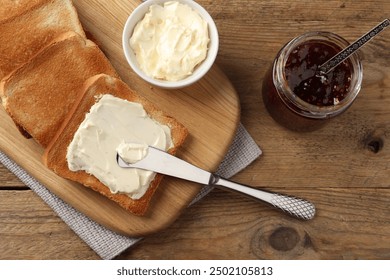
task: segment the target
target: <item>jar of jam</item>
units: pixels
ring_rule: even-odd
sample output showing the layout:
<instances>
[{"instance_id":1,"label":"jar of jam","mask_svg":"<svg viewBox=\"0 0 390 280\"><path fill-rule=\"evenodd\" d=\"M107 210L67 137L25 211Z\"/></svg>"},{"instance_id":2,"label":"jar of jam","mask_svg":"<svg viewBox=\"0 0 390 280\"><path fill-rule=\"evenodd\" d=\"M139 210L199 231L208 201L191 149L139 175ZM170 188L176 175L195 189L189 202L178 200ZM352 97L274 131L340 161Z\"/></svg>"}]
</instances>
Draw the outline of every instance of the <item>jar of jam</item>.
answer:
<instances>
[{"instance_id":1,"label":"jar of jam","mask_svg":"<svg viewBox=\"0 0 390 280\"><path fill-rule=\"evenodd\" d=\"M264 104L272 117L280 124L294 131L312 131L321 127L330 119L344 112L353 102L360 91L362 80L362 66L358 55L354 54L327 74L320 73L318 67L349 45L347 41L335 34L327 32L309 32L295 38L286 44L279 52L272 66L268 71L263 82L262 92Z\"/></svg>"}]
</instances>

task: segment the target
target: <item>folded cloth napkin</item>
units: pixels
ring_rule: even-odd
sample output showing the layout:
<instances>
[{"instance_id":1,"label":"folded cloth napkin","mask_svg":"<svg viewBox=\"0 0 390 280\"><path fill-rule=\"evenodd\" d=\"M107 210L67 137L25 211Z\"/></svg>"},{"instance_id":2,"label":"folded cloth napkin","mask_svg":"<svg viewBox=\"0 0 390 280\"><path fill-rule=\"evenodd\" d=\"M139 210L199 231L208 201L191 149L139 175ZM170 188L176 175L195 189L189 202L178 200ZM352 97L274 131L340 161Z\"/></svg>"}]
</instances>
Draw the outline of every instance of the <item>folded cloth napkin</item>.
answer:
<instances>
[{"instance_id":1,"label":"folded cloth napkin","mask_svg":"<svg viewBox=\"0 0 390 280\"><path fill-rule=\"evenodd\" d=\"M20 179L25 184L40 196L57 214L65 223L103 259L112 259L139 241L141 238L133 238L120 235L101 226L83 214L79 212L52 193L13 161L0 151L0 162ZM229 178L243 169L261 155L261 151L244 127L240 123L235 138L227 154L216 173L225 178ZM195 198L191 204L199 200L212 190L212 186L205 186Z\"/></svg>"}]
</instances>

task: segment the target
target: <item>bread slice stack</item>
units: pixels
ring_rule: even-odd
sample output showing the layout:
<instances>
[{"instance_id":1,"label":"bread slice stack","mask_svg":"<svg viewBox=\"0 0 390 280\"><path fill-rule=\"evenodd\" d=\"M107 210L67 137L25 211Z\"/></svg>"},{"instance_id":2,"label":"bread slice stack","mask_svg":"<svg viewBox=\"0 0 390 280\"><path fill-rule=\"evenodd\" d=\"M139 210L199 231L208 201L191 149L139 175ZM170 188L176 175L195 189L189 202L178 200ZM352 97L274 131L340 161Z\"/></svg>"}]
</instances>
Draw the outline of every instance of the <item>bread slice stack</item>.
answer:
<instances>
[{"instance_id":1,"label":"bread slice stack","mask_svg":"<svg viewBox=\"0 0 390 280\"><path fill-rule=\"evenodd\" d=\"M115 71L98 46L91 41L85 39L76 33L70 31L59 36L51 42L26 63L3 79L0 85L3 106L14 121L40 144L44 147L48 145L74 104L86 79L94 75L101 73L117 76Z\"/></svg>"},{"instance_id":2,"label":"bread slice stack","mask_svg":"<svg viewBox=\"0 0 390 280\"><path fill-rule=\"evenodd\" d=\"M77 15L75 8L70 0L2 0L0 8L0 32L2 40L0 46L0 80L2 78L28 61L58 36L67 31L74 31L84 38L86 37Z\"/></svg>"},{"instance_id":3,"label":"bread slice stack","mask_svg":"<svg viewBox=\"0 0 390 280\"><path fill-rule=\"evenodd\" d=\"M0 97L4 108L24 136L30 136L45 149L43 160L44 164L60 176L80 183L104 195L134 214L141 215L145 214L151 199L163 176L157 175L150 184L147 193L139 199L133 199L126 194L114 194L94 176L83 171L73 172L69 170L66 158L67 148L80 124L100 95L108 93L120 98L142 104L146 112L155 120L170 127L174 146L168 152L174 154L184 141L188 133L185 127L133 91L121 80L109 61L97 45L86 38L71 0L21 0L17 1L5 0L4 6L0 8L0 34L5 34L8 40L6 44L0 46ZM9 9L8 17L5 9Z\"/></svg>"}]
</instances>

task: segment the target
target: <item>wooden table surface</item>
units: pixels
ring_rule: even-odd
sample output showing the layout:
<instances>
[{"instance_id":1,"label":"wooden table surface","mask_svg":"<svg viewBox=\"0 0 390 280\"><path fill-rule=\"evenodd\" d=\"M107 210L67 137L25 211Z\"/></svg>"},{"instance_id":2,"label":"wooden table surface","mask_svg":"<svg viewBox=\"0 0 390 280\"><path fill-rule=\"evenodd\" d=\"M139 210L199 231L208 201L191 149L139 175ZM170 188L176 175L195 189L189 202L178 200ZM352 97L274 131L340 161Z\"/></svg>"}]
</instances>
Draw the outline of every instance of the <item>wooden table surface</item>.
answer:
<instances>
[{"instance_id":1,"label":"wooden table surface","mask_svg":"<svg viewBox=\"0 0 390 280\"><path fill-rule=\"evenodd\" d=\"M216 21L220 36L220 51L216 62L229 78L239 94L242 113L241 121L263 151L263 155L233 179L246 184L303 197L315 203L318 215L311 221L300 221L278 212L262 204L232 193L216 190L190 208L169 228L146 238L134 247L120 255L118 259L390 259L390 29L386 30L361 50L364 69L364 80L361 92L352 107L344 114L320 130L309 133L297 133L289 131L276 124L266 111L261 96L261 87L264 74L278 51L288 40L307 31L320 30L335 32L351 42L390 15L390 4L389 0L371 1L324 1L312 0L308 1L218 0L211 1L199 0ZM95 259L99 258L35 193L25 186L0 164L0 259Z\"/></svg>"}]
</instances>

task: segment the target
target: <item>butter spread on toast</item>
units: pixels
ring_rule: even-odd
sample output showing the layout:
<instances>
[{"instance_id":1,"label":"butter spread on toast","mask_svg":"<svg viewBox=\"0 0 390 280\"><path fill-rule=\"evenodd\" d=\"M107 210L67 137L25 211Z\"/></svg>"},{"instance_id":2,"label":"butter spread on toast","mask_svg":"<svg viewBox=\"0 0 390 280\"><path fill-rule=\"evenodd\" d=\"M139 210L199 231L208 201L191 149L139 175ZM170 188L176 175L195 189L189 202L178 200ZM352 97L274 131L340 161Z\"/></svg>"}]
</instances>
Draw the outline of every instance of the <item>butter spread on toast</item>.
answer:
<instances>
[{"instance_id":1,"label":"butter spread on toast","mask_svg":"<svg viewBox=\"0 0 390 280\"><path fill-rule=\"evenodd\" d=\"M93 175L109 188L112 193L124 193L129 195L133 199L138 199L144 195L150 183L155 178L155 173L150 171L135 169L123 169L118 166L116 160L117 149L123 142L138 143L155 147L167 151L173 144L169 127L161 124L149 117L141 104L132 102L108 94L104 94L99 101L93 105L76 132L67 150L67 158L68 166L71 171L77 171L82 170Z\"/></svg>"},{"instance_id":2,"label":"butter spread on toast","mask_svg":"<svg viewBox=\"0 0 390 280\"><path fill-rule=\"evenodd\" d=\"M117 152L122 159L126 162L131 164L139 161L143 159L147 156L149 147L147 144L141 143L135 143L127 142L123 141L117 148Z\"/></svg>"}]
</instances>

